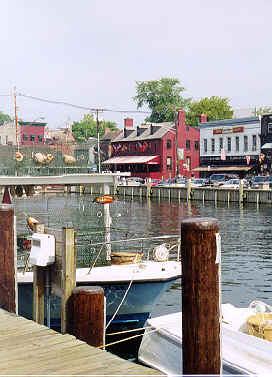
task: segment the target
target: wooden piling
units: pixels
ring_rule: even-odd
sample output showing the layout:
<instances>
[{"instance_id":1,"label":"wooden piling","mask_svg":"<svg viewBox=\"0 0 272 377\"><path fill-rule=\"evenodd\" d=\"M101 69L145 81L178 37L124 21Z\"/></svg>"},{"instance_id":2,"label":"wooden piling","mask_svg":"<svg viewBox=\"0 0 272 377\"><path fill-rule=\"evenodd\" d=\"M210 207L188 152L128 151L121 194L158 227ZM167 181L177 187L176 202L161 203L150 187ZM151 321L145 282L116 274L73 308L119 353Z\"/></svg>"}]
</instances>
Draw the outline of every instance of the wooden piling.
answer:
<instances>
[{"instance_id":1,"label":"wooden piling","mask_svg":"<svg viewBox=\"0 0 272 377\"><path fill-rule=\"evenodd\" d=\"M17 284L16 279L17 267L16 263L17 259L16 253L15 242L14 217L14 210L12 204L2 204L0 207L0 288L0 307L10 312L17 314L18 307L17 302Z\"/></svg>"},{"instance_id":2,"label":"wooden piling","mask_svg":"<svg viewBox=\"0 0 272 377\"><path fill-rule=\"evenodd\" d=\"M185 220L181 224L181 238L183 242L182 269L183 273L182 282L182 324L183 344L182 348L183 356L183 374L220 374L221 370L220 329L220 289L219 285L220 277L220 247L217 220L212 218L190 218Z\"/></svg>"},{"instance_id":3,"label":"wooden piling","mask_svg":"<svg viewBox=\"0 0 272 377\"><path fill-rule=\"evenodd\" d=\"M104 345L104 329L105 325L104 312L104 292L103 288L96 286L84 286L73 289L72 294L72 315L70 333L88 344L96 347Z\"/></svg>"}]
</instances>

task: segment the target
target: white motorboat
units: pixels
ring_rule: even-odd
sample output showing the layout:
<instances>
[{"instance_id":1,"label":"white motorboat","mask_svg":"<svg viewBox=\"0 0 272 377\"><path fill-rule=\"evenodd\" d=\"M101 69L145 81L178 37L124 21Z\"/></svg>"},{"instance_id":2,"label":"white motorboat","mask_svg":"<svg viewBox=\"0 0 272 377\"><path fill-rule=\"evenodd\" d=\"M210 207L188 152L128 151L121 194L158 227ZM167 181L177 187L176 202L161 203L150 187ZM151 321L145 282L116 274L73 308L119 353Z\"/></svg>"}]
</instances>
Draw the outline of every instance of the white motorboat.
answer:
<instances>
[{"instance_id":1,"label":"white motorboat","mask_svg":"<svg viewBox=\"0 0 272 377\"><path fill-rule=\"evenodd\" d=\"M141 328L149 316L155 303L161 296L175 281L181 277L181 262L177 260L168 260L168 249L164 247L165 243L154 247L152 259L147 254L142 259L142 253L129 253L123 252L111 253L112 258L121 259L121 261L114 262L110 265L100 266L96 266L89 268L77 268L76 273L77 286L101 286L104 290L104 294L106 298L106 307L107 323L112 323L112 327L117 328ZM18 302L19 314L27 318L32 319L33 294L33 272L17 272L18 290ZM54 296L50 296L50 322L53 327L57 327L60 320L60 299ZM175 236L162 236L149 239L158 242L161 238L165 242L169 242L174 240L174 246L179 248L180 239ZM117 241L112 241L112 243L131 241L141 243L145 238ZM126 256L130 259L130 263L126 263ZM137 257L141 255L141 259Z\"/></svg>"},{"instance_id":2,"label":"white motorboat","mask_svg":"<svg viewBox=\"0 0 272 377\"><path fill-rule=\"evenodd\" d=\"M257 313L258 309L258 305L265 309L264 303L253 302L258 304L256 306L252 305L248 308L238 308L230 304L222 304L222 320L221 324L222 344L222 356L223 374L250 375L270 376L272 372L272 342L265 339L264 331L256 333L256 319L260 319L263 324L258 329L265 328L270 332L268 336L272 339L272 314L268 313ZM168 375L182 375L182 313L178 312L149 319L146 324L146 330L139 349L138 357L139 361Z\"/></svg>"}]
</instances>

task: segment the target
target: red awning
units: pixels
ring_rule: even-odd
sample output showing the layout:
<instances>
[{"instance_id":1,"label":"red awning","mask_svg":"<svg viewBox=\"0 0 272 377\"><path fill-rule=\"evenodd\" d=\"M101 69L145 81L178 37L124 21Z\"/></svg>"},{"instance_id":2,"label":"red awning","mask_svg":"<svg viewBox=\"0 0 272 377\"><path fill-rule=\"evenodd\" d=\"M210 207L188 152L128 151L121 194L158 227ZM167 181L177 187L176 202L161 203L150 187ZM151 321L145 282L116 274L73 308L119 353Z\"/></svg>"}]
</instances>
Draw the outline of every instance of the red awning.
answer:
<instances>
[{"instance_id":1,"label":"red awning","mask_svg":"<svg viewBox=\"0 0 272 377\"><path fill-rule=\"evenodd\" d=\"M107 165L108 164L119 164L117 165L126 164L145 164L149 165L154 164L159 164L160 162L160 156L121 156L117 157L114 157L107 160L102 163L103 164Z\"/></svg>"}]
</instances>

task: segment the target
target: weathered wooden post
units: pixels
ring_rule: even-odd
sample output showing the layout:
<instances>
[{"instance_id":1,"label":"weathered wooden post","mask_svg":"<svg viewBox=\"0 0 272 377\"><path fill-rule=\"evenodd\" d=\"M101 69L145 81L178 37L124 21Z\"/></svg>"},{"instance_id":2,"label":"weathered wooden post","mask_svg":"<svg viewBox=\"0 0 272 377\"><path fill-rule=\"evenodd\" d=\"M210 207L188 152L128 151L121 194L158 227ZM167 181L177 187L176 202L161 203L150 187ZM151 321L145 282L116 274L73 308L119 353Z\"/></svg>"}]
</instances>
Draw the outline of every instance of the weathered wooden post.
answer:
<instances>
[{"instance_id":1,"label":"weathered wooden post","mask_svg":"<svg viewBox=\"0 0 272 377\"><path fill-rule=\"evenodd\" d=\"M15 243L16 237L14 214L14 207L10 204L1 204L0 207L0 289L0 307L6 310L17 314L18 310L17 297L17 282L16 278L17 274L17 251Z\"/></svg>"},{"instance_id":2,"label":"weathered wooden post","mask_svg":"<svg viewBox=\"0 0 272 377\"><path fill-rule=\"evenodd\" d=\"M103 288L96 286L84 286L73 289L72 294L71 327L69 332L80 340L84 341L90 345L97 347L101 346L105 344L104 330L105 326L104 309L104 292Z\"/></svg>"},{"instance_id":3,"label":"weathered wooden post","mask_svg":"<svg viewBox=\"0 0 272 377\"><path fill-rule=\"evenodd\" d=\"M239 201L241 204L244 200L244 188L243 179L240 179L239 184Z\"/></svg>"},{"instance_id":4,"label":"weathered wooden post","mask_svg":"<svg viewBox=\"0 0 272 377\"><path fill-rule=\"evenodd\" d=\"M33 266L33 320L40 324L44 325L44 307L45 287L45 268L43 267L37 266ZM45 231L45 225L41 223L35 223L34 226L34 232L37 233L44 233Z\"/></svg>"},{"instance_id":5,"label":"weathered wooden post","mask_svg":"<svg viewBox=\"0 0 272 377\"><path fill-rule=\"evenodd\" d=\"M220 236L218 232L217 220L212 218L191 218L184 220L181 224L181 238L183 242L182 271L183 271L182 284L182 331L183 343L182 347L183 357L183 374L220 374L221 370L220 327L220 289L219 285L220 279Z\"/></svg>"},{"instance_id":6,"label":"weathered wooden post","mask_svg":"<svg viewBox=\"0 0 272 377\"><path fill-rule=\"evenodd\" d=\"M191 185L191 179L188 179L187 184L187 201L191 200L191 194L192 190Z\"/></svg>"}]
</instances>

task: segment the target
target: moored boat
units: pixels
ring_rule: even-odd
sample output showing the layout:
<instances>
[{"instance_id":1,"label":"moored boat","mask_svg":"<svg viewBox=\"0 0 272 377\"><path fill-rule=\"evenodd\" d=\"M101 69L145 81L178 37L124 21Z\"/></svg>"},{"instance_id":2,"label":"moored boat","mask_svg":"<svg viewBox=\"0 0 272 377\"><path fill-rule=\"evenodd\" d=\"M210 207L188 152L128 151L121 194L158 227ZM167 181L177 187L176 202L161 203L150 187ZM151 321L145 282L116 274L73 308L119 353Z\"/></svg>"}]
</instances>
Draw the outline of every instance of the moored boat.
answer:
<instances>
[{"instance_id":1,"label":"moored boat","mask_svg":"<svg viewBox=\"0 0 272 377\"><path fill-rule=\"evenodd\" d=\"M256 323L259 317L263 316L263 325L269 327L271 340L272 327L271 323L272 315L269 313L257 313L253 306L246 308L238 308L230 304L222 304L222 358L223 374L254 375L268 376L271 374L272 366L271 354L272 350L272 342L267 340L263 334L262 323L260 323L259 331L253 329L252 324ZM149 319L146 324L146 330L139 349L138 357L139 361L168 375L178 375L182 374L182 313L178 312ZM266 319L268 314L270 319Z\"/></svg>"},{"instance_id":2,"label":"moored boat","mask_svg":"<svg viewBox=\"0 0 272 377\"><path fill-rule=\"evenodd\" d=\"M177 260L168 260L168 256L166 252L163 259L163 249L160 244L154 252L154 258L149 260L147 254L145 260L141 252L129 253L121 252L117 253L113 253L113 260L117 258L117 262L115 261L110 265L88 268L77 268L76 273L77 286L100 286L104 289L104 293L106 298L106 308L107 324L111 323L111 327L121 329L142 327L149 316L155 303L160 297L172 284L175 281L181 277L181 263ZM30 319L32 318L33 294L33 272L24 272L17 273L18 289L18 302L19 314ZM50 295L50 322L53 327L57 327L60 319L60 299ZM169 238L175 239L178 247L180 241L174 236L169 236ZM124 262L127 257L129 260ZM164 241L167 236L164 236ZM161 237L156 237L157 240ZM122 260L120 264L120 257Z\"/></svg>"}]
</instances>

